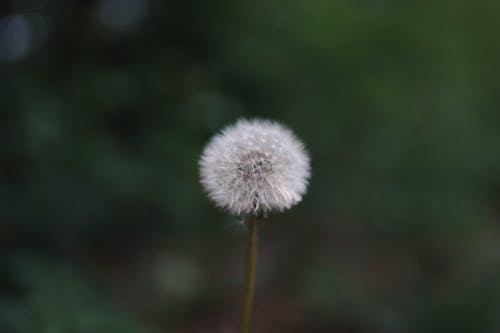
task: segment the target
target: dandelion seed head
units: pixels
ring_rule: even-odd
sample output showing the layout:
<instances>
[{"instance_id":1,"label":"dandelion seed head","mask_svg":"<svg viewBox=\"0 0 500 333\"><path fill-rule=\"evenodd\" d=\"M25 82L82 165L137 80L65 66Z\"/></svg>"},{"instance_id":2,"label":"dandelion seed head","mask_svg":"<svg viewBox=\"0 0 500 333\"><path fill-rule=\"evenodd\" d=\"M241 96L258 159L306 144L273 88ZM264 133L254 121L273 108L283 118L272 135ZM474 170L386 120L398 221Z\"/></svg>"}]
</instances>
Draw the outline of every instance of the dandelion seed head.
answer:
<instances>
[{"instance_id":1,"label":"dandelion seed head","mask_svg":"<svg viewBox=\"0 0 500 333\"><path fill-rule=\"evenodd\" d=\"M236 215L247 214L259 214L277 210L282 211L300 202L307 189L308 181L310 177L310 160L303 144L292 131L280 124L267 120L253 119L255 120L240 120L235 124L227 127L213 137L204 150L200 159L200 168L201 182L209 196L218 206Z\"/></svg>"}]
</instances>

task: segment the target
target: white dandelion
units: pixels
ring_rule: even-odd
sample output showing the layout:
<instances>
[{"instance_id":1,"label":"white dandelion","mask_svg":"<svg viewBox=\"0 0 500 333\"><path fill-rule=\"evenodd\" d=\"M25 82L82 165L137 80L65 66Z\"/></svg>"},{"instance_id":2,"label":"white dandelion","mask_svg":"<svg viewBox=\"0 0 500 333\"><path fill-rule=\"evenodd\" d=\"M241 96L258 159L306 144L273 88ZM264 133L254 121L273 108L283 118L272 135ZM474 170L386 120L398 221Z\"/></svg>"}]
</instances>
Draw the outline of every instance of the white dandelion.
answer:
<instances>
[{"instance_id":1,"label":"white dandelion","mask_svg":"<svg viewBox=\"0 0 500 333\"><path fill-rule=\"evenodd\" d=\"M200 160L200 166L201 182L209 196L219 207L223 208L236 215L247 214L260 215L272 211L282 211L300 202L307 189L308 181L310 177L310 160L303 144L290 129L273 121L256 119L254 120L239 120L236 124L229 126L213 137L204 150Z\"/></svg>"},{"instance_id":2,"label":"white dandelion","mask_svg":"<svg viewBox=\"0 0 500 333\"><path fill-rule=\"evenodd\" d=\"M229 126L213 137L204 150L199 163L200 165L201 182L211 199L219 206L236 215L247 215L246 223L248 227L248 231L243 303L241 316L240 333L249 333L255 283L257 252L257 232L258 218L270 211L287 209L300 202L307 189L308 181L310 177L310 159L301 141L289 129L273 121L254 119L256 120L240 120L236 124Z\"/></svg>"}]
</instances>

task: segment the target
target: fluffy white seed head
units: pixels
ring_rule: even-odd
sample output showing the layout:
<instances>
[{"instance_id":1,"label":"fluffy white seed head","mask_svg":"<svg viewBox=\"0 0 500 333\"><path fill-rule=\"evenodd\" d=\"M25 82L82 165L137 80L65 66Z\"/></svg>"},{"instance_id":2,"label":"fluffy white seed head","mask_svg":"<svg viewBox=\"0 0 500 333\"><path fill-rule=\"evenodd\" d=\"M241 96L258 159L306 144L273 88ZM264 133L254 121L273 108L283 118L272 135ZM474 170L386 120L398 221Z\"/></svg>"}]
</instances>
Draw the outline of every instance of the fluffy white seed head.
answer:
<instances>
[{"instance_id":1,"label":"fluffy white seed head","mask_svg":"<svg viewBox=\"0 0 500 333\"><path fill-rule=\"evenodd\" d=\"M289 208L301 200L306 191L310 174L310 160L302 142L287 128L275 122L258 119L254 120L240 120L235 124L227 127L213 137L203 151L200 161L201 182L210 197L219 207L223 208L236 215L247 214L260 214L275 210L281 211Z\"/></svg>"}]
</instances>

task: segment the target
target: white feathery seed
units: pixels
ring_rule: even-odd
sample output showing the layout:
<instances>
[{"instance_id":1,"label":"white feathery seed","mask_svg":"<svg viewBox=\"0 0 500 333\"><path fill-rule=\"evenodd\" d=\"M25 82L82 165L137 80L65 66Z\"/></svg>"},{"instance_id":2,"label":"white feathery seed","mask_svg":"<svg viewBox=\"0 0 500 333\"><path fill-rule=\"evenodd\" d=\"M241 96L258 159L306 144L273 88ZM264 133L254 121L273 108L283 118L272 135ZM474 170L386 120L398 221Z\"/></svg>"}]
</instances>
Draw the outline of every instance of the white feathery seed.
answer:
<instances>
[{"instance_id":1,"label":"white feathery seed","mask_svg":"<svg viewBox=\"0 0 500 333\"><path fill-rule=\"evenodd\" d=\"M300 202L307 189L308 181L310 177L310 160L303 144L292 131L282 125L272 121L259 119L249 120L242 119L235 124L227 127L213 137L204 150L199 162L200 166L201 182L209 196L218 206L236 215L247 214L261 214L276 210L282 211Z\"/></svg>"}]
</instances>

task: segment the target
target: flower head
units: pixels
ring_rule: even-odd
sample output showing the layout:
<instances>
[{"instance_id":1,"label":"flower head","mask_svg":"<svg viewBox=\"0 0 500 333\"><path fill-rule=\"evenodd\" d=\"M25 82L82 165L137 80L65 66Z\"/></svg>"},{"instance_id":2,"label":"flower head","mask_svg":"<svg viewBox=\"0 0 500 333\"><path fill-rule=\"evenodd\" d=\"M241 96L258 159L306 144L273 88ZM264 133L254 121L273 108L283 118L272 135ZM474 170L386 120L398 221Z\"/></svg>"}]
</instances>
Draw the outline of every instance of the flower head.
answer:
<instances>
[{"instance_id":1,"label":"flower head","mask_svg":"<svg viewBox=\"0 0 500 333\"><path fill-rule=\"evenodd\" d=\"M236 215L245 214L258 214L276 210L282 211L301 201L303 195L306 191L310 174L310 163L308 155L301 141L287 128L275 122L256 119L254 120L240 120L235 124L227 127L213 137L203 151L200 161L201 182L210 197L219 207L223 208Z\"/></svg>"}]
</instances>

